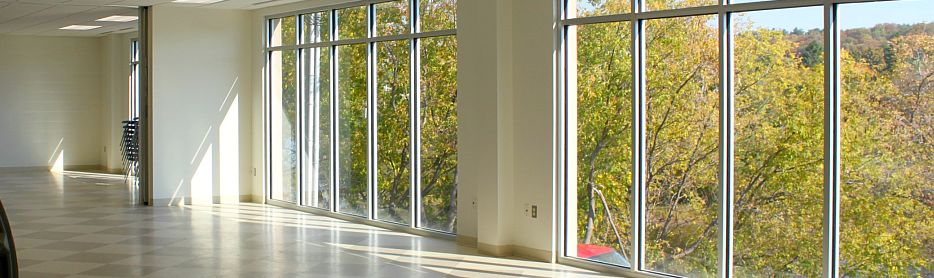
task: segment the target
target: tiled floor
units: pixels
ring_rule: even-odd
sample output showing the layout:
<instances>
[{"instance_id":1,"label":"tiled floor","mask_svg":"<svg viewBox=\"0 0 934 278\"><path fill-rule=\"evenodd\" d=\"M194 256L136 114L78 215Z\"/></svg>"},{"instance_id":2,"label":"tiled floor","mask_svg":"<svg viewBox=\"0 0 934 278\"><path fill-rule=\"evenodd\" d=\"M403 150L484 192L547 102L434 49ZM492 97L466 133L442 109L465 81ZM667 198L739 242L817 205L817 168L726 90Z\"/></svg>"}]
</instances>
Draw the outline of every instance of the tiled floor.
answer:
<instances>
[{"instance_id":1,"label":"tiled floor","mask_svg":"<svg viewBox=\"0 0 934 278\"><path fill-rule=\"evenodd\" d=\"M257 204L169 207L142 207L131 204L134 198L121 176L72 172L57 174L39 171L20 171L0 170L0 196L12 222L22 277L358 277L598 277L592 272L559 265L481 256L471 249L458 246L451 241L415 236L305 213Z\"/></svg>"}]
</instances>

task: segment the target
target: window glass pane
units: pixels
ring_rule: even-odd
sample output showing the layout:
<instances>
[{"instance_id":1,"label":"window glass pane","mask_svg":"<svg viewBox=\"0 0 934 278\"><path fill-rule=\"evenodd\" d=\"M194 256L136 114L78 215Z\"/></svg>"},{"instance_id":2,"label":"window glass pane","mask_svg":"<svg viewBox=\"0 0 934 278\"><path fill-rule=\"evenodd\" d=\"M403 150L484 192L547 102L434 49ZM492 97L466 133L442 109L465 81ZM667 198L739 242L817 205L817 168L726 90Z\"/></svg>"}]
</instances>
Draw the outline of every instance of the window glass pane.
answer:
<instances>
[{"instance_id":1,"label":"window glass pane","mask_svg":"<svg viewBox=\"0 0 934 278\"><path fill-rule=\"evenodd\" d=\"M456 232L457 208L457 100L456 57L457 42L455 36L446 36L421 39L421 47L420 84L421 88L420 103L421 120L420 127L421 138L420 153L421 174L420 191L422 210L420 227L449 232Z\"/></svg>"},{"instance_id":2,"label":"window glass pane","mask_svg":"<svg viewBox=\"0 0 934 278\"><path fill-rule=\"evenodd\" d=\"M934 0L884 2L861 4L843 4L839 6L842 51L841 66L841 166L840 271L844 277L934 277L934 139L934 57Z\"/></svg>"},{"instance_id":3,"label":"window glass pane","mask_svg":"<svg viewBox=\"0 0 934 278\"><path fill-rule=\"evenodd\" d=\"M421 31L423 32L443 30L454 29L456 28L456 6L457 0L421 0L419 3L419 8Z\"/></svg>"},{"instance_id":4,"label":"window glass pane","mask_svg":"<svg viewBox=\"0 0 934 278\"><path fill-rule=\"evenodd\" d=\"M575 13L568 16L570 18L596 16L629 13L631 10L631 2L628 0L567 0L567 9L569 13Z\"/></svg>"},{"instance_id":5,"label":"window glass pane","mask_svg":"<svg viewBox=\"0 0 934 278\"><path fill-rule=\"evenodd\" d=\"M325 209L330 208L331 194L331 156L331 116L330 61L329 48L302 49L305 66L306 105L305 152L307 172L307 195L308 205Z\"/></svg>"},{"instance_id":6,"label":"window glass pane","mask_svg":"<svg viewBox=\"0 0 934 278\"><path fill-rule=\"evenodd\" d=\"M381 36L403 34L409 33L410 27L410 16L409 1L402 0L404 1L396 1L381 3L375 5L376 11L376 19L377 23L376 30L376 36Z\"/></svg>"},{"instance_id":7,"label":"window glass pane","mask_svg":"<svg viewBox=\"0 0 934 278\"><path fill-rule=\"evenodd\" d=\"M309 14L302 15L302 43L313 43L330 41L330 12L318 12Z\"/></svg>"},{"instance_id":8,"label":"window glass pane","mask_svg":"<svg viewBox=\"0 0 934 278\"><path fill-rule=\"evenodd\" d=\"M337 10L339 23L338 26L338 35L339 39L348 39L363 38L367 37L367 6L356 7Z\"/></svg>"},{"instance_id":9,"label":"window glass pane","mask_svg":"<svg viewBox=\"0 0 934 278\"><path fill-rule=\"evenodd\" d=\"M139 62L139 44L138 40L134 39L131 43L131 62Z\"/></svg>"},{"instance_id":10,"label":"window glass pane","mask_svg":"<svg viewBox=\"0 0 934 278\"><path fill-rule=\"evenodd\" d=\"M823 7L801 8L740 13L735 16L735 80L734 103L735 107L734 146L734 273L740 277L818 277L822 271L823 167L823 107L824 93L822 17Z\"/></svg>"},{"instance_id":11,"label":"window glass pane","mask_svg":"<svg viewBox=\"0 0 934 278\"><path fill-rule=\"evenodd\" d=\"M129 89L130 90L129 97L129 120L138 120L140 111L139 94L140 69L139 58L140 52L138 40L135 39L131 41L130 49L131 51L130 55L131 57Z\"/></svg>"},{"instance_id":12,"label":"window glass pane","mask_svg":"<svg viewBox=\"0 0 934 278\"><path fill-rule=\"evenodd\" d=\"M686 8L692 7L707 6L717 5L720 2L717 0L647 0L646 5L646 9L650 11L663 10Z\"/></svg>"},{"instance_id":13,"label":"window glass pane","mask_svg":"<svg viewBox=\"0 0 934 278\"><path fill-rule=\"evenodd\" d=\"M378 175L377 179L378 201L378 219L407 224L411 222L411 209L410 205L411 195L411 183L410 100L411 102L409 61L410 55L410 47L408 41L390 41L377 43L377 130L377 161Z\"/></svg>"},{"instance_id":14,"label":"window glass pane","mask_svg":"<svg viewBox=\"0 0 934 278\"><path fill-rule=\"evenodd\" d=\"M646 27L647 56L646 67L647 80L646 151L647 166L646 267L650 270L688 276L711 276L716 274L719 188L719 144L718 40L715 15L649 20Z\"/></svg>"},{"instance_id":15,"label":"window glass pane","mask_svg":"<svg viewBox=\"0 0 934 278\"><path fill-rule=\"evenodd\" d=\"M297 40L296 25L296 16L290 16L288 17L272 19L270 21L269 46L282 46L295 45Z\"/></svg>"},{"instance_id":16,"label":"window glass pane","mask_svg":"<svg viewBox=\"0 0 934 278\"><path fill-rule=\"evenodd\" d=\"M271 150L272 150L273 171L274 175L271 192L274 199L298 204L299 199L298 172L298 147L297 134L298 110L296 51L289 51L275 51L270 53L270 89L271 103L277 107L272 114L272 129L273 137Z\"/></svg>"},{"instance_id":17,"label":"window glass pane","mask_svg":"<svg viewBox=\"0 0 934 278\"><path fill-rule=\"evenodd\" d=\"M576 71L576 109L577 163L576 196L575 219L568 219L568 225L576 225L575 243L568 247L568 255L595 261L629 267L631 258L631 206L630 202L632 179L632 110L631 31L629 22L603 23L576 27Z\"/></svg>"},{"instance_id":18,"label":"window glass pane","mask_svg":"<svg viewBox=\"0 0 934 278\"><path fill-rule=\"evenodd\" d=\"M366 75L367 70L366 61L366 45L357 44L338 46L339 75L338 79L339 97L339 174L340 212L363 216L367 216L368 206L368 165L367 93Z\"/></svg>"}]
</instances>

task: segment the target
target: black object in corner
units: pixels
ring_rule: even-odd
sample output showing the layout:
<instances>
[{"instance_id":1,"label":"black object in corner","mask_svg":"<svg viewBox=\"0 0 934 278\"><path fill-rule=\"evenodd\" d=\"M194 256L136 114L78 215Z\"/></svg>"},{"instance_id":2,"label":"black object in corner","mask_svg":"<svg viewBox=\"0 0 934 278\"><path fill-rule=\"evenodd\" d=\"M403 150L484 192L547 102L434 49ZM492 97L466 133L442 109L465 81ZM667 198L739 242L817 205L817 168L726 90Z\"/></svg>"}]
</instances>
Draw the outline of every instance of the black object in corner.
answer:
<instances>
[{"instance_id":1,"label":"black object in corner","mask_svg":"<svg viewBox=\"0 0 934 278\"><path fill-rule=\"evenodd\" d=\"M0 201L0 227L0 232L2 236L0 239L0 277L18 278L18 268L15 247L12 231L8 217L4 207L3 206L2 201Z\"/></svg>"}]
</instances>

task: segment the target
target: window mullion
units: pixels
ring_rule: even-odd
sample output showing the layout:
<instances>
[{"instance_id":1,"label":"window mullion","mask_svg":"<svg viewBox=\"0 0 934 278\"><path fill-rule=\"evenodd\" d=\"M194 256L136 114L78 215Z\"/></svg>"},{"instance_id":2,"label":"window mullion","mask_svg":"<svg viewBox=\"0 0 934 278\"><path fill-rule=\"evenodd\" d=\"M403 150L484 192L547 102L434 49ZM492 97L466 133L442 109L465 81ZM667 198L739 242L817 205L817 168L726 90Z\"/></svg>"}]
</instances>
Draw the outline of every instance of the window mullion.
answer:
<instances>
[{"instance_id":1,"label":"window mullion","mask_svg":"<svg viewBox=\"0 0 934 278\"><path fill-rule=\"evenodd\" d=\"M720 198L719 216L718 275L724 278L733 276L733 261L732 257L733 239L733 205L734 175L733 171L734 145L734 82L735 78L734 71L734 31L732 27L732 13L722 12L718 14L719 22L720 66L719 70L720 78L720 155ZM728 5L730 0L721 0L722 5Z\"/></svg>"},{"instance_id":2,"label":"window mullion","mask_svg":"<svg viewBox=\"0 0 934 278\"><path fill-rule=\"evenodd\" d=\"M366 107L368 132L369 136L368 149L369 156L368 160L368 186L369 208L369 219L373 220L377 220L378 202L378 170L376 163L378 158L377 149L378 135L377 128L378 116L376 104L377 99L376 74L376 42L367 42L367 67L366 82L367 86L368 104ZM367 24L367 38L371 38L375 36L375 4L369 4L367 7L366 26Z\"/></svg>"},{"instance_id":3,"label":"window mullion","mask_svg":"<svg viewBox=\"0 0 934 278\"><path fill-rule=\"evenodd\" d=\"M301 49L294 49L295 54L296 80L296 132L293 137L296 141L297 155L297 169L298 177L297 205L307 205L307 198L306 194L308 186L308 174L307 169L308 161L306 139L307 126L306 115L308 115L307 106L305 104L308 100L307 95L308 91L306 74L307 68L303 60L305 58ZM295 39L297 43L301 43L304 36L302 35L303 31L301 16L295 16L295 20L296 30Z\"/></svg>"},{"instance_id":4,"label":"window mullion","mask_svg":"<svg viewBox=\"0 0 934 278\"><path fill-rule=\"evenodd\" d=\"M332 45L328 47L330 52L330 59L329 63L331 68L330 76L331 102L330 108L331 110L331 151L331 193L330 210L333 212L338 212L340 197L340 178L339 171L340 163L339 140L340 134L339 123L340 119L339 108L340 104L339 101L340 93L338 85L339 79L339 68L338 64L339 58L339 54L337 50L338 45ZM340 23L337 10L330 10L331 18L330 34L332 40L339 40L339 35L337 31Z\"/></svg>"},{"instance_id":5,"label":"window mullion","mask_svg":"<svg viewBox=\"0 0 934 278\"><path fill-rule=\"evenodd\" d=\"M645 146L646 115L647 101L645 75L645 21L634 18L631 22L632 33L631 37L632 73L633 77L632 90L632 108L633 114L632 123L632 149L633 157L632 165L633 173L631 202L632 206L632 219L633 247L632 270L640 271L644 270L645 255L645 219L647 190ZM632 10L637 13L645 11L645 2L640 0L632 0Z\"/></svg>"},{"instance_id":6,"label":"window mullion","mask_svg":"<svg viewBox=\"0 0 934 278\"><path fill-rule=\"evenodd\" d=\"M421 161L420 157L421 153L421 112L420 101L421 95L420 80L421 56L420 41L417 37L409 40L410 54L409 68L410 76L410 122L410 176L410 227L415 228L422 226L420 222L422 210L421 199ZM410 0L410 27L411 33L415 34L420 31L419 10L419 0Z\"/></svg>"},{"instance_id":7,"label":"window mullion","mask_svg":"<svg viewBox=\"0 0 934 278\"><path fill-rule=\"evenodd\" d=\"M839 113L840 109L839 98L840 94L839 89L840 80L839 65L840 61L839 52L840 46L839 42L838 7L832 0L827 0L824 5L824 79L825 84L824 101L824 187L823 248L823 277L831 278L839 276L839 245L840 185L839 178L840 156L840 120Z\"/></svg>"}]
</instances>

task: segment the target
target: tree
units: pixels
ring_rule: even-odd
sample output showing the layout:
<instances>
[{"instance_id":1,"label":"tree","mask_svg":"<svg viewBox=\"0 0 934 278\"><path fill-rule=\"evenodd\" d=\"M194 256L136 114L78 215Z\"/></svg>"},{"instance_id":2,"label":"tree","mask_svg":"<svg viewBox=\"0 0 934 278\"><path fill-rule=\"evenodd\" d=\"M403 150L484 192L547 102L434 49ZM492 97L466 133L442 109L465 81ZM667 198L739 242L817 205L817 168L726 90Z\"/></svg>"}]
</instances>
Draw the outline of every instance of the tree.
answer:
<instances>
[{"instance_id":1,"label":"tree","mask_svg":"<svg viewBox=\"0 0 934 278\"><path fill-rule=\"evenodd\" d=\"M420 100L421 115L411 115L410 43L416 40L377 42L375 51L376 83L372 91L376 98L376 194L378 219L404 223L410 223L412 183L412 161L421 160L421 195L422 224L427 228L455 232L457 205L456 141L457 137L456 90L456 39L452 36L419 39L421 53ZM339 129L336 146L331 146L330 121L330 97L331 59L328 48L308 49L281 52L282 88L283 103L273 108L283 113L284 125L275 129L277 140L283 140L286 160L274 162L283 164L282 177L293 177L285 187L284 199L298 202L298 136L297 131L299 107L304 107L306 152L318 155L304 165L318 164L318 173L307 173L318 178L318 206L328 207L330 200L330 186L340 187L339 211L361 215L368 212L369 135L367 68L367 44L337 45L337 89L336 116ZM376 8L376 36L382 36L409 33L410 13L408 0L379 3ZM422 32L455 28L455 0L426 0L420 3ZM337 32L340 40L367 37L366 6L338 9L340 22ZM305 42L319 42L332 40L328 31L331 22L327 12L302 15ZM286 45L294 45L297 31L296 16L276 20ZM421 157L412 159L410 123L414 117L420 117ZM333 186L329 168L332 148L340 157L338 172L340 183ZM298 104L299 83L307 85L304 103ZM307 70L300 77L297 65L299 51ZM318 121L313 123L311 113L318 113ZM311 150L316 144L319 148L316 153Z\"/></svg>"},{"instance_id":2,"label":"tree","mask_svg":"<svg viewBox=\"0 0 934 278\"><path fill-rule=\"evenodd\" d=\"M841 253L843 274L855 277L903 276L924 277L934 275L934 148L934 36L924 24L906 25L883 24L869 29L843 30L843 92ZM820 30L786 32L757 28L750 23L739 27L735 42L735 133L734 258L737 276L816 276L821 273L823 196L823 40ZM646 266L652 270L702 277L716 273L719 193L718 162L718 58L717 31L709 16L648 20L646 38L647 106L647 164ZM576 41L577 118L577 237L579 243L611 246L629 258L631 220L632 102L628 22L578 25ZM578 16L599 15L623 8L615 1L588 1L593 9ZM661 6L701 4L681 1L677 3L648 3Z\"/></svg>"}]
</instances>

